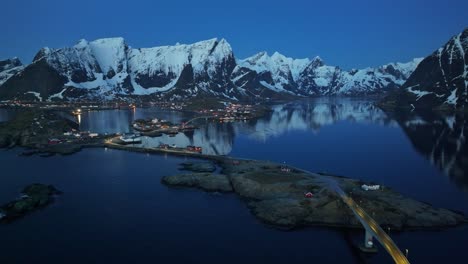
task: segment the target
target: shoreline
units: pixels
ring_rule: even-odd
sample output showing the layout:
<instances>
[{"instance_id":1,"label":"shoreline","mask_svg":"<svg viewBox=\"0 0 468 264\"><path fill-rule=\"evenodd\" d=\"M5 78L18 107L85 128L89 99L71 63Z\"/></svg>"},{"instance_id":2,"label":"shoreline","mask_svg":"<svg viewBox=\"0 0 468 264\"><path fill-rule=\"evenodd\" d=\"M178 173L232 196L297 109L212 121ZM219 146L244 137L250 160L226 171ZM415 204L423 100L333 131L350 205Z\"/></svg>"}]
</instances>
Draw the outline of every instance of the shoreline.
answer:
<instances>
[{"instance_id":1,"label":"shoreline","mask_svg":"<svg viewBox=\"0 0 468 264\"><path fill-rule=\"evenodd\" d=\"M292 166L266 161L238 158L227 156L210 155L180 150L142 147L131 145L121 145L111 141L117 135L107 135L92 139L74 139L67 143L62 143L55 145L47 145L44 141L51 136L63 134L63 130L70 129L75 126L64 118L54 114L50 111L40 111L33 114L27 113L26 117L20 117L0 126L0 136L2 136L2 128L15 133L16 138L10 140L12 144L1 145L5 147L12 147L19 146L27 148L29 155L42 154L46 157L56 154L67 155L73 154L85 148L107 148L141 153L160 154L166 154L182 157L188 157L213 162L221 168L221 173L225 178L224 184L228 181L232 191L245 200L248 208L260 221L279 228L292 229L308 226L321 226L347 228L362 228L359 222L328 184L331 180L337 183L346 192L364 201L363 207L368 211L375 211L378 222L383 226L390 226L392 230L397 231L413 229L438 229L460 225L468 222L465 216L456 211L432 207L431 205L405 197L389 188L376 192L372 191L368 192L362 191L360 187L364 182L356 179L313 172ZM189 187L199 187L200 182L215 189L219 183L219 178L214 174L205 178L200 175L193 175L189 177L190 183ZM174 175L182 186L186 185L184 174ZM30 125L31 121L38 124L41 129L32 129ZM41 127L51 123L56 125L45 130ZM313 197L309 198L304 196L308 192L313 193ZM7 133L6 138L12 137Z\"/></svg>"}]
</instances>

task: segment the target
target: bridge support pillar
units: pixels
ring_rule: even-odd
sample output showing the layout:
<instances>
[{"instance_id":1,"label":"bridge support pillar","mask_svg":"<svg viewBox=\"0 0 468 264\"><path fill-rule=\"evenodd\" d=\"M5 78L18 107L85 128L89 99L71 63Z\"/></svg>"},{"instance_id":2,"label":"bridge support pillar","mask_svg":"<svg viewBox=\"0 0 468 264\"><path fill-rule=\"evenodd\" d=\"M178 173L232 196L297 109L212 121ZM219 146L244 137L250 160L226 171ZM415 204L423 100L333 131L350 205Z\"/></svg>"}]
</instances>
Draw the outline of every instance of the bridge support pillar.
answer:
<instances>
[{"instance_id":1,"label":"bridge support pillar","mask_svg":"<svg viewBox=\"0 0 468 264\"><path fill-rule=\"evenodd\" d=\"M365 233L365 237L364 246L367 248L372 248L374 247L373 242L373 237L371 233L366 230Z\"/></svg>"},{"instance_id":2,"label":"bridge support pillar","mask_svg":"<svg viewBox=\"0 0 468 264\"><path fill-rule=\"evenodd\" d=\"M361 251L368 253L373 253L377 252L377 248L374 245L373 238L374 238L372 234L366 230L365 232L364 245L362 246L360 246Z\"/></svg>"}]
</instances>

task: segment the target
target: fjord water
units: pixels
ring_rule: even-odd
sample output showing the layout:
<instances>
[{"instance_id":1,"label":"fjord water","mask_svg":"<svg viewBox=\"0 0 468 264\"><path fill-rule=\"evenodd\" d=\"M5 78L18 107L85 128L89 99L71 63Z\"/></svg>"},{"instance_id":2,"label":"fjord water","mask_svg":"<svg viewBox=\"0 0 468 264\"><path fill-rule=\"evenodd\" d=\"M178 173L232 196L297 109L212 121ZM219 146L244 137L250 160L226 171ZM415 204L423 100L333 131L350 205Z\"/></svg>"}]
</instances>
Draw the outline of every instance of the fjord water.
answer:
<instances>
[{"instance_id":1,"label":"fjord water","mask_svg":"<svg viewBox=\"0 0 468 264\"><path fill-rule=\"evenodd\" d=\"M17 196L22 187L33 182L51 183L65 192L52 206L30 215L12 224L0 226L2 257L9 263L39 262L60 263L117 262L179 262L236 263L240 262L297 263L308 261L319 263L392 263L382 247L377 255L361 259L346 241L360 242L364 237L360 230L344 233L340 230L321 228L310 228L289 232L272 229L258 222L249 212L243 201L231 194L210 194L191 189L168 188L159 183L162 176L178 173L177 164L186 159L163 155L150 155L102 149L90 149L71 156L46 158L36 157L17 157L18 149L0 152L3 173L0 179L0 204ZM191 144L202 146L205 153L257 159L265 159L297 166L312 171L322 171L384 184L408 196L442 207L458 210L468 214L468 191L466 133L466 119L461 115L444 116L413 113L401 114L386 114L369 101L331 98L290 103L273 107L273 112L260 120L238 123L200 122L196 131L174 137L144 138L142 145L155 146L161 142L183 146ZM464 263L464 251L468 238L468 228L464 226L437 231L419 231L390 234L402 249L409 248L409 258L412 263L426 263L439 262ZM178 122L190 119L194 115L153 109L137 109L133 111L114 110L84 113L80 118L81 129L104 133L132 131L129 124L135 119L156 117Z\"/></svg>"},{"instance_id":2,"label":"fjord water","mask_svg":"<svg viewBox=\"0 0 468 264\"><path fill-rule=\"evenodd\" d=\"M15 110L11 109L6 109L0 108L0 122L4 122L9 120L13 118L16 112Z\"/></svg>"}]
</instances>

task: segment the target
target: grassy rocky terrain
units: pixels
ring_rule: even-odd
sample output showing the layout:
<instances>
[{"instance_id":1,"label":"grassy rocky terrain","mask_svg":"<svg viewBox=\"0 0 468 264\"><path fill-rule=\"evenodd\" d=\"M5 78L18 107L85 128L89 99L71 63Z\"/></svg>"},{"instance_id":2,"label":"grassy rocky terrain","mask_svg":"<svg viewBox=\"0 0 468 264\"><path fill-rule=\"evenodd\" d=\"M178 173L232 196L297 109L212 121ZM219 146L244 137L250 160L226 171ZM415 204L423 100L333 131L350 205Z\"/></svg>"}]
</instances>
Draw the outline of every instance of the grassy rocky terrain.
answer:
<instances>
[{"instance_id":1,"label":"grassy rocky terrain","mask_svg":"<svg viewBox=\"0 0 468 264\"><path fill-rule=\"evenodd\" d=\"M0 123L0 148L10 148L18 146L27 148L31 150L23 152L24 155L40 154L44 155L55 154L71 154L81 150L85 146L89 146L102 144L102 139L98 138L94 139L77 138L69 137L64 139L64 132L76 131L78 133L79 125L51 110L33 109L24 109L18 112L14 119L6 122ZM49 144L49 140L57 138L61 140L60 144Z\"/></svg>"},{"instance_id":2,"label":"grassy rocky terrain","mask_svg":"<svg viewBox=\"0 0 468 264\"><path fill-rule=\"evenodd\" d=\"M220 159L216 162L222 167L221 174L205 172L199 172L163 177L162 183L171 186L190 187L212 192L234 192L244 200L251 211L257 218L266 223L279 228L291 229L307 226L330 226L352 228L360 228L361 224L344 202L329 187L330 180L335 182L369 214L384 227L390 227L394 230L429 228L438 228L458 225L467 222L467 218L459 213L445 209L434 207L430 205L404 196L388 188L375 191L365 191L361 189L362 182L357 180L335 176L319 174L314 174L293 169L287 172L283 172L279 164L261 161ZM313 195L310 199L304 195L310 191ZM200 165L194 167L208 167L208 165Z\"/></svg>"},{"instance_id":3,"label":"grassy rocky terrain","mask_svg":"<svg viewBox=\"0 0 468 264\"><path fill-rule=\"evenodd\" d=\"M23 195L18 199L10 202L4 205L0 206L0 222L11 222L24 216L34 211L45 207L53 202L55 196L61 194L61 192L51 185L37 184L37 183L25 187L21 193Z\"/></svg>"},{"instance_id":4,"label":"grassy rocky terrain","mask_svg":"<svg viewBox=\"0 0 468 264\"><path fill-rule=\"evenodd\" d=\"M78 129L78 124L59 116L51 111L47 111L34 109L28 109L26 110L20 111L14 119L8 122L0 123L0 147L12 147L16 146L31 147L35 147L47 144L50 138L61 136L65 132L74 129Z\"/></svg>"}]
</instances>

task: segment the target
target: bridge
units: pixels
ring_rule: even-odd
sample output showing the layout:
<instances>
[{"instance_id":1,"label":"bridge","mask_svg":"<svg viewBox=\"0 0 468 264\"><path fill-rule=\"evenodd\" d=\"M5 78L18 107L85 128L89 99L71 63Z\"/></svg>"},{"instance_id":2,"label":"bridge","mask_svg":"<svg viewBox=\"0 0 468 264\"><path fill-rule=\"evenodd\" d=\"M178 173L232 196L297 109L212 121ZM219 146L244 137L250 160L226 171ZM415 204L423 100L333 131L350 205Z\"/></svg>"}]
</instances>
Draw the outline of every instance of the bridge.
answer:
<instances>
[{"instance_id":1,"label":"bridge","mask_svg":"<svg viewBox=\"0 0 468 264\"><path fill-rule=\"evenodd\" d=\"M365 237L364 246L370 250L374 245L367 243L374 238L381 244L390 255L393 259L395 263L400 264L408 264L410 263L407 258L391 238L370 215L366 213L364 209L357 204L352 198L347 195L337 182L332 179L322 177L323 182L328 185L330 189L336 193L342 200L352 211L356 217L360 222L363 226L365 230ZM316 177L321 177L322 175L298 168L291 166L287 166L294 169Z\"/></svg>"},{"instance_id":2,"label":"bridge","mask_svg":"<svg viewBox=\"0 0 468 264\"><path fill-rule=\"evenodd\" d=\"M200 117L195 117L185 122L183 122L183 125L188 125L190 123L195 121L199 119L213 119L217 117L211 116L198 116Z\"/></svg>"},{"instance_id":3,"label":"bridge","mask_svg":"<svg viewBox=\"0 0 468 264\"><path fill-rule=\"evenodd\" d=\"M376 238L385 249L391 256L396 263L400 264L410 264L407 258L401 251L395 243L390 237L371 216L366 213L364 209L357 204L352 198L347 195L335 181L331 180L328 181L329 185L352 211L357 218L363 226L366 232L364 245L369 249L373 245L368 243L372 238Z\"/></svg>"},{"instance_id":4,"label":"bridge","mask_svg":"<svg viewBox=\"0 0 468 264\"><path fill-rule=\"evenodd\" d=\"M321 177L324 183L328 185L330 189L336 193L351 210L364 227L365 231L365 239L364 246L371 249L373 245L369 245L369 240L376 238L397 264L408 264L410 263L406 257L391 238L370 215L367 214L364 209L357 204L353 199L346 194L336 181L308 171L291 166L288 167L316 177ZM155 148L151 148L130 146L125 146L115 143L111 140L106 140L105 145L111 147L118 149L131 150L141 152L167 153L215 160L225 160L227 157L215 155L209 155L176 150L167 150ZM187 123L200 118L206 118L204 117L198 117L188 121Z\"/></svg>"}]
</instances>

